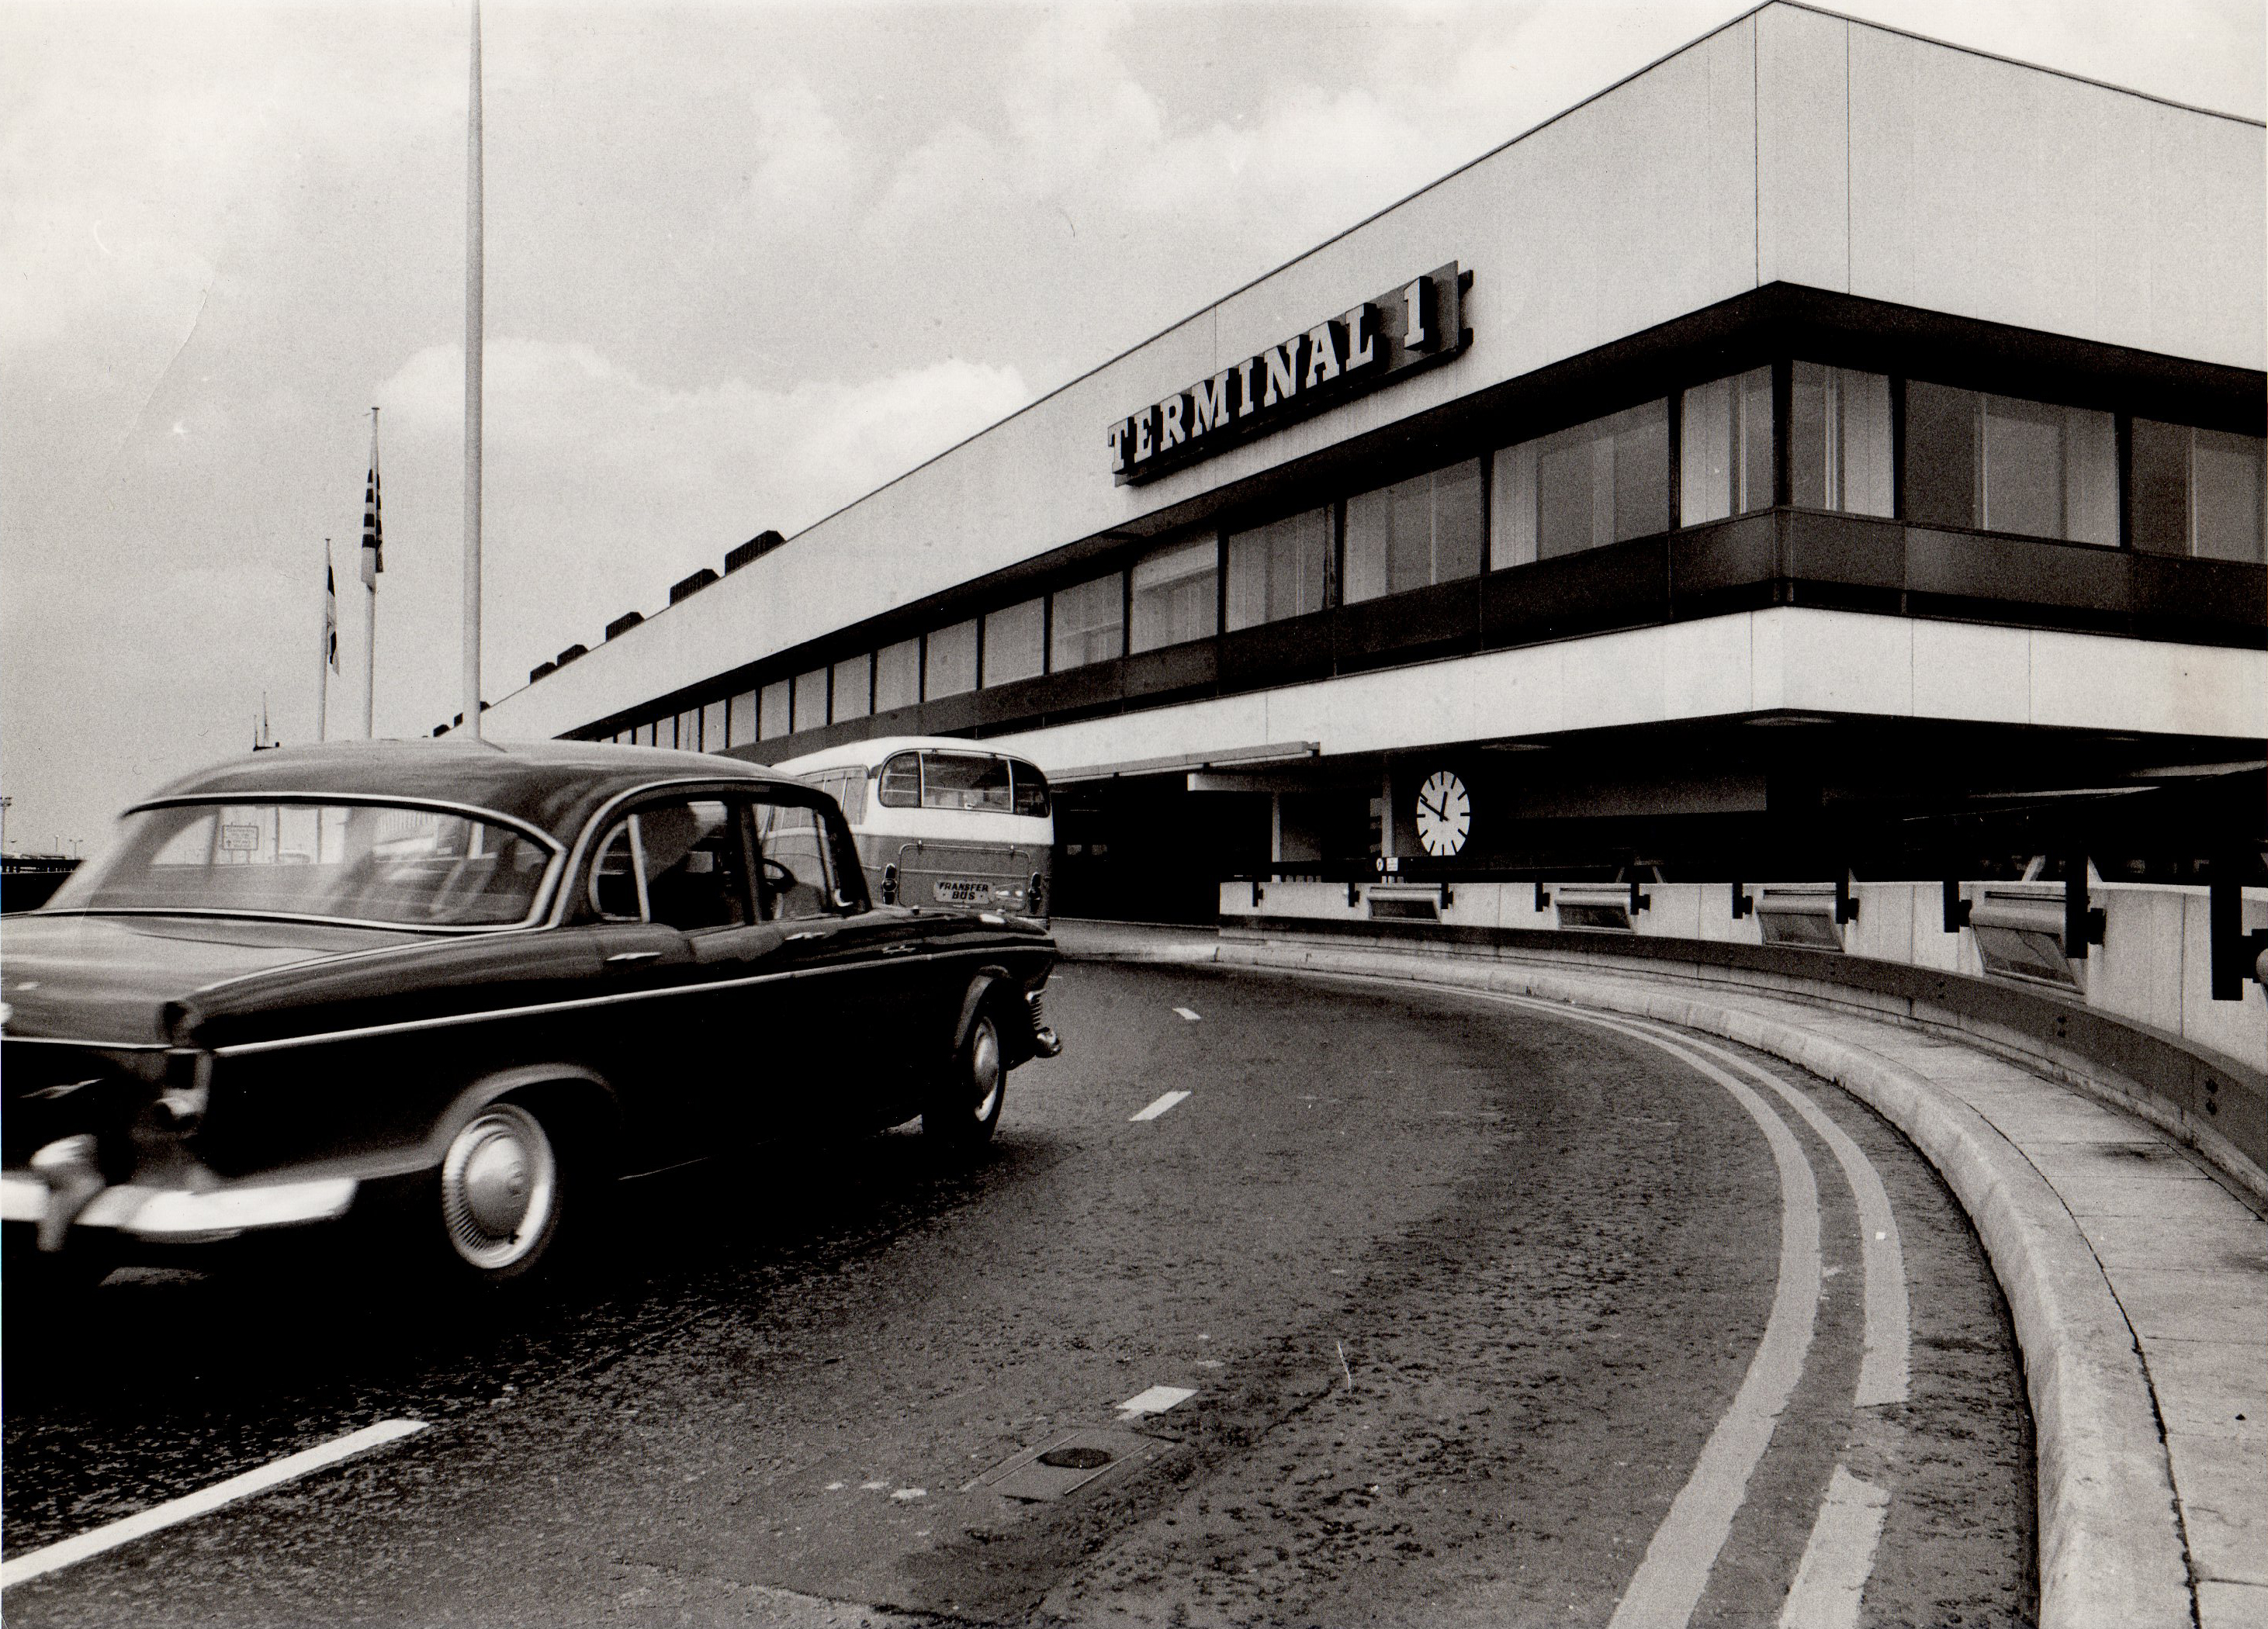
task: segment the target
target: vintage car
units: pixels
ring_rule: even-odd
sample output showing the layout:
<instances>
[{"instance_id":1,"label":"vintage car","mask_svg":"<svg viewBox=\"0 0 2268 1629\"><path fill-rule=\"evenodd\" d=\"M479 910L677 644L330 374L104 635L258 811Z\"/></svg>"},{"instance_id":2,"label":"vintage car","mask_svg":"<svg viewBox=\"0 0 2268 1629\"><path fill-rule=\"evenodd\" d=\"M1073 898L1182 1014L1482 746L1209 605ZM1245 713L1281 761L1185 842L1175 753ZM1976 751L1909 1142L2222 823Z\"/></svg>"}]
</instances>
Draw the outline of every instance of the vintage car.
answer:
<instances>
[{"instance_id":1,"label":"vintage car","mask_svg":"<svg viewBox=\"0 0 2268 1629\"><path fill-rule=\"evenodd\" d=\"M179 781L127 812L110 853L84 867L47 906L0 925L0 1087L6 1092L0 1197L11 1262L41 1280L248 1233L358 1217L452 1276L477 1285L530 1277L602 1210L613 1181L814 1135L921 1120L925 1137L964 1155L993 1134L1011 1068L1060 1050L1040 1005L1055 947L1037 927L1001 917L873 905L841 811L819 789L728 758L617 745L436 742L338 745L264 752Z\"/></svg>"}]
</instances>

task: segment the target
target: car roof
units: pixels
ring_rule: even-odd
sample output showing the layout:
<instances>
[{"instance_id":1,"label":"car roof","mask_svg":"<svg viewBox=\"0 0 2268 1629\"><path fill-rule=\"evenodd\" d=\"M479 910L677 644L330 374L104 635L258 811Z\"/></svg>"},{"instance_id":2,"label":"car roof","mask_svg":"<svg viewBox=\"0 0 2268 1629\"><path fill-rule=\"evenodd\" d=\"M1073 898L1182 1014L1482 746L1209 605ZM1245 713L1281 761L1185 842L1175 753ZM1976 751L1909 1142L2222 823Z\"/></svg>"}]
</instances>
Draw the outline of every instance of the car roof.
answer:
<instances>
[{"instance_id":1,"label":"car roof","mask_svg":"<svg viewBox=\"0 0 2268 1629\"><path fill-rule=\"evenodd\" d=\"M444 737L431 740L346 742L263 751L180 777L141 803L181 798L337 796L443 802L495 811L569 840L598 807L646 785L696 779L795 783L792 778L738 759L698 752L575 741L498 742Z\"/></svg>"},{"instance_id":2,"label":"car roof","mask_svg":"<svg viewBox=\"0 0 2268 1629\"><path fill-rule=\"evenodd\" d=\"M1028 753L1007 752L985 741L954 737L893 736L866 738L805 754L771 766L777 772L801 776L828 768L877 765L895 752L917 749L955 752L1013 759L1020 763L1031 763Z\"/></svg>"}]
</instances>

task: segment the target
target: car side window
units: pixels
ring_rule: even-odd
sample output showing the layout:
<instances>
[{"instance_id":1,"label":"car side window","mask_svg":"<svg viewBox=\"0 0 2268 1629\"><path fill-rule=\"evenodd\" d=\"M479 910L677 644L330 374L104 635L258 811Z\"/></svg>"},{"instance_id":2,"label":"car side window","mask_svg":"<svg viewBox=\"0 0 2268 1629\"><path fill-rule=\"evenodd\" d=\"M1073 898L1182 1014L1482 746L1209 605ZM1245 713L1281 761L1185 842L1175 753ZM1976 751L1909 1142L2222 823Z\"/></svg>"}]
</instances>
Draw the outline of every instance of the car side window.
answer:
<instances>
[{"instance_id":1,"label":"car side window","mask_svg":"<svg viewBox=\"0 0 2268 1629\"><path fill-rule=\"evenodd\" d=\"M593 911L609 921L651 921L688 932L743 924L752 919L747 851L736 805L721 799L684 799L644 807L616 825L601 845L591 875L589 894Z\"/></svg>"},{"instance_id":2,"label":"car side window","mask_svg":"<svg viewBox=\"0 0 2268 1629\"><path fill-rule=\"evenodd\" d=\"M646 806L633 816L651 921L687 931L740 925L749 921L745 855L733 805L724 800L695 798Z\"/></svg>"},{"instance_id":3,"label":"car side window","mask_svg":"<svg viewBox=\"0 0 2268 1629\"><path fill-rule=\"evenodd\" d=\"M825 832L814 808L799 803L759 800L755 806L762 854L758 893L760 914L764 921L799 920L832 915L833 883Z\"/></svg>"}]
</instances>

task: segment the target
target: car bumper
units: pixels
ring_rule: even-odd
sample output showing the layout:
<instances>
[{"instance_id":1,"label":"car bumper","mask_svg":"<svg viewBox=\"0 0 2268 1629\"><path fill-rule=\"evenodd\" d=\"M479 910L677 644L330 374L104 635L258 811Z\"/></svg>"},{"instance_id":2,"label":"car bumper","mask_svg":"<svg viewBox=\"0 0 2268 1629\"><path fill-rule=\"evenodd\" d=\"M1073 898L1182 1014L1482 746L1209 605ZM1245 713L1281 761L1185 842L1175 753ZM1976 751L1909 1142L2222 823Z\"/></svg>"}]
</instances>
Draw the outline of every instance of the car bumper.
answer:
<instances>
[{"instance_id":1,"label":"car bumper","mask_svg":"<svg viewBox=\"0 0 2268 1629\"><path fill-rule=\"evenodd\" d=\"M188 1244L223 1240L251 1231L332 1221L344 1215L354 1201L359 1184L350 1177L232 1185L202 1190L128 1183L105 1187L86 1200L61 1229L42 1229L58 1235L70 1229L94 1229L139 1240ZM46 1225L52 1222L58 1193L37 1171L0 1171L0 1221Z\"/></svg>"}]
</instances>

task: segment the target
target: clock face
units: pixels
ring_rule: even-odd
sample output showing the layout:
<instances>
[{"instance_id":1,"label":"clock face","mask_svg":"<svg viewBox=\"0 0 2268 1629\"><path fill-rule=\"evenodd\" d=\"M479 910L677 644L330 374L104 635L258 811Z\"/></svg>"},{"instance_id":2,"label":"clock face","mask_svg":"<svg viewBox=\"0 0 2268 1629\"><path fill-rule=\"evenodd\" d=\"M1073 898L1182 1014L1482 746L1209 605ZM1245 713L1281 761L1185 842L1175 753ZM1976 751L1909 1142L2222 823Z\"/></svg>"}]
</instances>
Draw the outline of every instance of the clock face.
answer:
<instances>
[{"instance_id":1,"label":"clock face","mask_svg":"<svg viewBox=\"0 0 2268 1629\"><path fill-rule=\"evenodd\" d=\"M1465 786L1454 773L1445 770L1434 772L1418 791L1415 823L1418 838L1428 855L1439 857L1456 855L1465 843L1470 825L1470 801Z\"/></svg>"}]
</instances>

